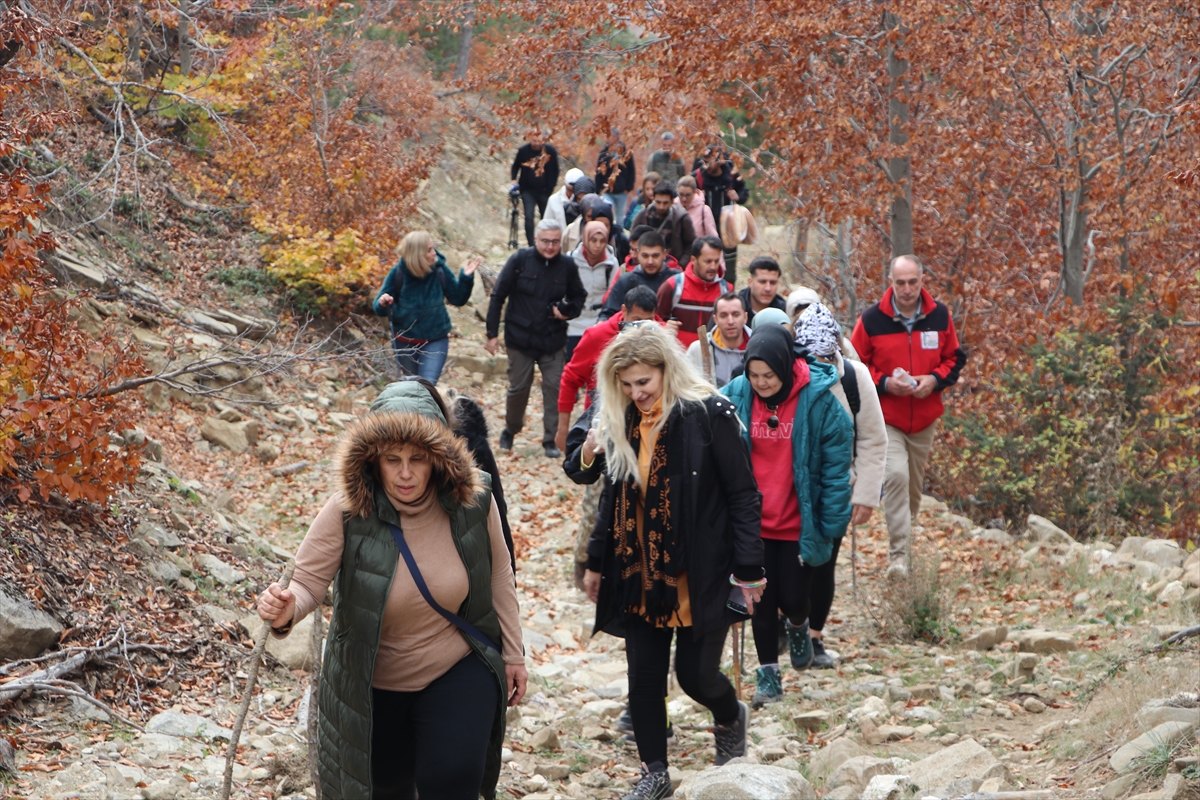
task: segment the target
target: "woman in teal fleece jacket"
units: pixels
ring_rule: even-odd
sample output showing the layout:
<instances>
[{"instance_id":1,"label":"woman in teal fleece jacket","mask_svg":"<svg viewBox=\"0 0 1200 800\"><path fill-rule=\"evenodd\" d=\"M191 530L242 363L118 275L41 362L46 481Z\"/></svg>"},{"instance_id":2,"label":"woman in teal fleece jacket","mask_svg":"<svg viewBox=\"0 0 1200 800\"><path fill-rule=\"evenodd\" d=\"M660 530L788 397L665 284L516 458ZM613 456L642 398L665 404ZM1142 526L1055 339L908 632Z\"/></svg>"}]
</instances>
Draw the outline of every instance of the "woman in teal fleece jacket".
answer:
<instances>
[{"instance_id":1,"label":"woman in teal fleece jacket","mask_svg":"<svg viewBox=\"0 0 1200 800\"><path fill-rule=\"evenodd\" d=\"M446 301L460 308L469 301L472 293L474 272L483 263L481 258L470 259L457 277L446 264L444 256L434 248L432 236L428 232L414 231L405 236L397 249L399 260L387 275L373 306L376 316L390 316L393 347L401 375L416 375L436 384L448 356L451 321L445 306Z\"/></svg>"},{"instance_id":2,"label":"woman in teal fleece jacket","mask_svg":"<svg viewBox=\"0 0 1200 800\"><path fill-rule=\"evenodd\" d=\"M720 390L731 399L748 443L753 470L763 497L761 535L765 551L767 586L753 616L753 633L760 663L754 707L783 699L779 668L778 610L785 614L793 668L806 669L813 659L808 631L809 583L814 568L830 561L835 542L845 534L851 515L850 465L852 460L853 422L829 389L838 379L835 369L815 360L797 357L790 332L779 325L756 330L746 349L745 372Z\"/></svg>"}]
</instances>

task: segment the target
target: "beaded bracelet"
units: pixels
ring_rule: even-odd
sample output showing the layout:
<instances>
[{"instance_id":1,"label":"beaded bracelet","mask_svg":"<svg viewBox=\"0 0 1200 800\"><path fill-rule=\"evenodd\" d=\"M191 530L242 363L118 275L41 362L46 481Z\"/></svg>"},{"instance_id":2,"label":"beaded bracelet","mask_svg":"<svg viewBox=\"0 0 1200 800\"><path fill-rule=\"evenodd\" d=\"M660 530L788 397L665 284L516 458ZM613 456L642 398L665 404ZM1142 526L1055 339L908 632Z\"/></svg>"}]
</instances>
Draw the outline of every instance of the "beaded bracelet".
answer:
<instances>
[{"instance_id":1,"label":"beaded bracelet","mask_svg":"<svg viewBox=\"0 0 1200 800\"><path fill-rule=\"evenodd\" d=\"M731 585L748 590L752 590L764 588L767 584L767 580L765 577L755 581L743 582L736 579L735 575L731 573L729 577L729 581Z\"/></svg>"}]
</instances>

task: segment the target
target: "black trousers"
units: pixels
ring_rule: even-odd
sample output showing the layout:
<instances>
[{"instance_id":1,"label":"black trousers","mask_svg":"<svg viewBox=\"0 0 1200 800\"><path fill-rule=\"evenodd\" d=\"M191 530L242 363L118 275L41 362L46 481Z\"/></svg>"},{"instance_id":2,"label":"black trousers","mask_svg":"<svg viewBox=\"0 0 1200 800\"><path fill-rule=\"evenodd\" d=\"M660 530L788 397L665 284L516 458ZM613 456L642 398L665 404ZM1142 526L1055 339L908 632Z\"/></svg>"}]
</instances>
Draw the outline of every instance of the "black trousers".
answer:
<instances>
[{"instance_id":1,"label":"black trousers","mask_svg":"<svg viewBox=\"0 0 1200 800\"><path fill-rule=\"evenodd\" d=\"M525 231L529 247L535 246L534 240L535 234L534 210L535 204L540 218L544 218L545 211L551 193L542 194L521 190L521 197L523 208Z\"/></svg>"},{"instance_id":2,"label":"black trousers","mask_svg":"<svg viewBox=\"0 0 1200 800\"><path fill-rule=\"evenodd\" d=\"M408 800L434 798L441 800L479 800L486 754L498 704L500 690L496 678L484 662L472 652L423 690L416 692L395 692L373 689L372 764L373 800Z\"/></svg>"},{"instance_id":3,"label":"black trousers","mask_svg":"<svg viewBox=\"0 0 1200 800\"><path fill-rule=\"evenodd\" d=\"M809 615L810 601L810 585L813 568L799 564L799 542L768 539L763 539L766 585L760 602L756 604L752 624L755 645L760 664L775 664L779 663L778 620L777 610L782 612L793 625L802 625Z\"/></svg>"},{"instance_id":4,"label":"black trousers","mask_svg":"<svg viewBox=\"0 0 1200 800\"><path fill-rule=\"evenodd\" d=\"M810 628L814 630L823 631L831 608L835 593L835 570L842 539L838 538L835 542L830 560L822 566L813 568L810 589L810 598L811 606L809 614L810 622Z\"/></svg>"},{"instance_id":5,"label":"black trousers","mask_svg":"<svg viewBox=\"0 0 1200 800\"><path fill-rule=\"evenodd\" d=\"M629 669L629 705L640 758L644 763L667 762L667 716L663 692L670 666L671 641L674 636L676 647L676 676L683 691L711 711L717 724L729 724L738 718L738 705L734 687L720 671L720 663L728 628L723 628L701 637L694 637L692 628L657 628L639 617L629 616L625 635Z\"/></svg>"}]
</instances>

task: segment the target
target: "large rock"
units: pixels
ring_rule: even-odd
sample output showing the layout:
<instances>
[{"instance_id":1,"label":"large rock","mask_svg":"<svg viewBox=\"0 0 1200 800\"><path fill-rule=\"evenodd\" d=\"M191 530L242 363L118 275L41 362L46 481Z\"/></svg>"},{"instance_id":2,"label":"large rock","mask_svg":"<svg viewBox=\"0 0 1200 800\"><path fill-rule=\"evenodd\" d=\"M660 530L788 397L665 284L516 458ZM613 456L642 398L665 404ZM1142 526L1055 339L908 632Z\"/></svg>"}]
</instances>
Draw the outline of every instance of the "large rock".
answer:
<instances>
[{"instance_id":1,"label":"large rock","mask_svg":"<svg viewBox=\"0 0 1200 800\"><path fill-rule=\"evenodd\" d=\"M134 536L145 541L155 547L173 549L181 547L183 543L177 534L147 520L140 523L134 532Z\"/></svg>"},{"instance_id":2,"label":"large rock","mask_svg":"<svg viewBox=\"0 0 1200 800\"><path fill-rule=\"evenodd\" d=\"M819 783L828 781L841 765L851 758L867 755L865 750L852 740L842 737L835 740L812 756L809 763L808 774Z\"/></svg>"},{"instance_id":3,"label":"large rock","mask_svg":"<svg viewBox=\"0 0 1200 800\"><path fill-rule=\"evenodd\" d=\"M231 731L218 725L210 719L195 715L172 711L165 711L151 718L146 725L146 732L181 737L196 737L212 739L230 739L232 735Z\"/></svg>"},{"instance_id":4,"label":"large rock","mask_svg":"<svg viewBox=\"0 0 1200 800\"><path fill-rule=\"evenodd\" d=\"M865 755L851 758L845 761L832 776L828 783L829 788L838 788L844 786L852 786L861 791L875 776L895 773L892 759L883 759Z\"/></svg>"},{"instance_id":5,"label":"large rock","mask_svg":"<svg viewBox=\"0 0 1200 800\"><path fill-rule=\"evenodd\" d=\"M772 766L752 764L730 764L723 767L708 768L685 779L673 796L681 800L816 800L817 796L815 789L800 773Z\"/></svg>"},{"instance_id":6,"label":"large rock","mask_svg":"<svg viewBox=\"0 0 1200 800\"><path fill-rule=\"evenodd\" d=\"M1027 519L1027 526L1033 539L1040 543L1072 545L1076 543L1072 537L1049 520L1036 514L1030 514Z\"/></svg>"},{"instance_id":7,"label":"large rock","mask_svg":"<svg viewBox=\"0 0 1200 800\"><path fill-rule=\"evenodd\" d=\"M987 650L1005 641L1008 634L1007 626L1001 626L986 628L962 641L962 647L978 650Z\"/></svg>"},{"instance_id":8,"label":"large rock","mask_svg":"<svg viewBox=\"0 0 1200 800\"><path fill-rule=\"evenodd\" d=\"M14 597L0 590L0 662L36 657L57 642L64 628L53 617L37 608L23 596Z\"/></svg>"},{"instance_id":9,"label":"large rock","mask_svg":"<svg viewBox=\"0 0 1200 800\"><path fill-rule=\"evenodd\" d=\"M1189 722L1171 721L1162 723L1151 730L1120 747L1110 758L1110 765L1116 773L1124 773L1134 768L1137 761L1163 747L1170 749L1194 733L1194 726Z\"/></svg>"},{"instance_id":10,"label":"large rock","mask_svg":"<svg viewBox=\"0 0 1200 800\"><path fill-rule=\"evenodd\" d=\"M313 619L310 614L295 625L288 636L280 638L273 635L268 637L266 649L271 656L290 669L307 670L312 666L311 651L311 642ZM264 622L256 613L240 619L239 623L253 639L257 639Z\"/></svg>"},{"instance_id":11,"label":"large rock","mask_svg":"<svg viewBox=\"0 0 1200 800\"><path fill-rule=\"evenodd\" d=\"M864 789L862 795L863 800L906 800L908 787L911 783L910 779L904 775L879 775L873 778Z\"/></svg>"},{"instance_id":12,"label":"large rock","mask_svg":"<svg viewBox=\"0 0 1200 800\"><path fill-rule=\"evenodd\" d=\"M202 554L198 560L200 565L217 582L226 585L232 585L240 582L245 579L245 575L228 564L211 554Z\"/></svg>"},{"instance_id":13,"label":"large rock","mask_svg":"<svg viewBox=\"0 0 1200 800\"><path fill-rule=\"evenodd\" d=\"M1157 699L1147 702L1137 714L1137 722L1147 728L1153 728L1163 723L1172 721L1185 722L1191 724L1195 727L1200 727L1200 707L1182 707L1170 705L1171 700L1163 699Z\"/></svg>"},{"instance_id":14,"label":"large rock","mask_svg":"<svg viewBox=\"0 0 1200 800\"><path fill-rule=\"evenodd\" d=\"M931 755L911 765L906 774L918 788L924 792L945 796L940 790L944 789L956 780L963 778L976 778L984 780L994 777L1009 780L1007 768L971 737Z\"/></svg>"},{"instance_id":15,"label":"large rock","mask_svg":"<svg viewBox=\"0 0 1200 800\"><path fill-rule=\"evenodd\" d=\"M252 447L244 427L247 423L232 423L213 417L209 417L204 420L200 433L204 439L225 449L238 454L247 452Z\"/></svg>"},{"instance_id":16,"label":"large rock","mask_svg":"<svg viewBox=\"0 0 1200 800\"><path fill-rule=\"evenodd\" d=\"M1068 634L1038 629L1032 629L1020 632L1014 637L1018 644L1019 651L1041 654L1055 653L1073 651L1078 649L1078 645Z\"/></svg>"},{"instance_id":17,"label":"large rock","mask_svg":"<svg viewBox=\"0 0 1200 800\"><path fill-rule=\"evenodd\" d=\"M1117 558L1122 561L1131 562L1143 561L1154 563L1161 569L1166 569L1182 566L1187 558L1187 553L1179 548L1178 544L1172 540L1160 539L1154 539L1143 537L1128 537L1122 541L1120 548L1117 551Z\"/></svg>"}]
</instances>

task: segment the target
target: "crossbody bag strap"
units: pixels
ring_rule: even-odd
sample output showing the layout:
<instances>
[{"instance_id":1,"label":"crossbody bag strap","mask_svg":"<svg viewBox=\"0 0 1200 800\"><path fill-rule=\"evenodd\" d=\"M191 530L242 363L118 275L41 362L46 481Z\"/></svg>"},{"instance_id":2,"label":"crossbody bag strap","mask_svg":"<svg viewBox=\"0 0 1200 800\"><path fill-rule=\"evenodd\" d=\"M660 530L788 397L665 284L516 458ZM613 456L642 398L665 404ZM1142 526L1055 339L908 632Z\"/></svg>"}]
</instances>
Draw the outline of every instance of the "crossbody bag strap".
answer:
<instances>
[{"instance_id":1,"label":"crossbody bag strap","mask_svg":"<svg viewBox=\"0 0 1200 800\"><path fill-rule=\"evenodd\" d=\"M476 627L439 605L431 594L400 528L395 525L389 525L398 548L409 570L420 593L430 607L463 632L500 653L500 648Z\"/></svg>"}]
</instances>

